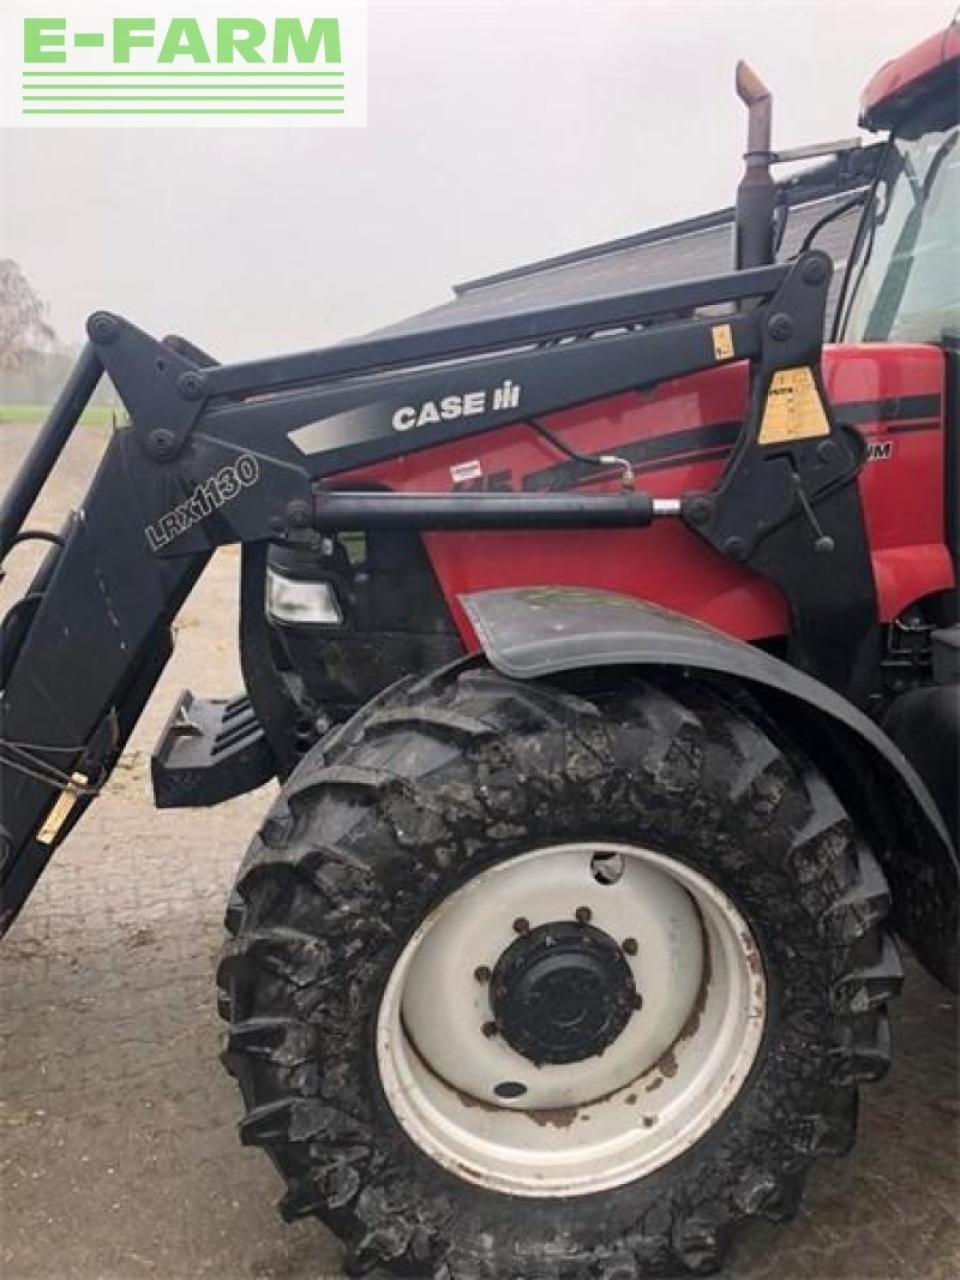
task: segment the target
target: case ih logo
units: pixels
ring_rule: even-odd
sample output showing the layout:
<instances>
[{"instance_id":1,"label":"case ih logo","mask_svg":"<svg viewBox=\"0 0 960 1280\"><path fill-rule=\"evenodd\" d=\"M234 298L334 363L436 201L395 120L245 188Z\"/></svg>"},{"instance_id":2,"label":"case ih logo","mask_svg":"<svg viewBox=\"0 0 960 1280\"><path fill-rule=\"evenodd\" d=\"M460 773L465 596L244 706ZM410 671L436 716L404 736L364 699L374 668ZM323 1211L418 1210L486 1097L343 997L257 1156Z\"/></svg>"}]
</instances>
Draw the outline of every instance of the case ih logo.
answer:
<instances>
[{"instance_id":1,"label":"case ih logo","mask_svg":"<svg viewBox=\"0 0 960 1280\"><path fill-rule=\"evenodd\" d=\"M214 127L265 125L361 126L365 124L366 58L365 0L318 0L314 3L255 0L242 9L218 0L195 0L182 6L166 0L134 7L127 0L48 4L43 0L18 0L0 7L0 125L86 127L205 124Z\"/></svg>"},{"instance_id":2,"label":"case ih logo","mask_svg":"<svg viewBox=\"0 0 960 1280\"><path fill-rule=\"evenodd\" d=\"M508 378L491 392L480 390L444 396L437 400L428 400L415 405L406 405L399 408L393 413L391 421L395 431L406 431L410 429L482 414L491 411L498 412L518 407L521 396L521 386Z\"/></svg>"}]
</instances>

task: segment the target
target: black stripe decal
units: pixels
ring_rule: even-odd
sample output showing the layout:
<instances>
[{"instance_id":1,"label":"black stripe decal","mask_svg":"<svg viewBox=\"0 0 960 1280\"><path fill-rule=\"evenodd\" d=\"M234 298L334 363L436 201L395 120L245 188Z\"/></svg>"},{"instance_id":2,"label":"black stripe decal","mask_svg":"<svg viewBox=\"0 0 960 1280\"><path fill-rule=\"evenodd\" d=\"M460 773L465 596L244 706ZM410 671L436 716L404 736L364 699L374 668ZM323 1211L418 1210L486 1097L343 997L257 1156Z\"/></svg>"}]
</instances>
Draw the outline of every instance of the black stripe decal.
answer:
<instances>
[{"instance_id":1,"label":"black stripe decal","mask_svg":"<svg viewBox=\"0 0 960 1280\"><path fill-rule=\"evenodd\" d=\"M838 422L848 425L857 425L870 422L888 422L914 420L922 418L941 417L941 397L937 395L914 395L832 405Z\"/></svg>"},{"instance_id":2,"label":"black stripe decal","mask_svg":"<svg viewBox=\"0 0 960 1280\"><path fill-rule=\"evenodd\" d=\"M741 425L737 420L692 428L659 437L603 446L595 451L622 457L631 463L636 471L651 471L702 461L729 450L737 440ZM838 424L849 426L877 422L885 424L901 422L902 426L889 426L887 434L906 433L937 428L941 425L941 397L937 395L918 395L832 405ZM529 473L522 480L522 489L530 491L557 491L567 489L588 481L599 481L616 471L570 459Z\"/></svg>"},{"instance_id":3,"label":"black stripe decal","mask_svg":"<svg viewBox=\"0 0 960 1280\"><path fill-rule=\"evenodd\" d=\"M930 418L925 420L907 423L903 425L890 427L882 434L889 435L907 434L924 431L935 430L941 428L941 423L939 418Z\"/></svg>"}]
</instances>

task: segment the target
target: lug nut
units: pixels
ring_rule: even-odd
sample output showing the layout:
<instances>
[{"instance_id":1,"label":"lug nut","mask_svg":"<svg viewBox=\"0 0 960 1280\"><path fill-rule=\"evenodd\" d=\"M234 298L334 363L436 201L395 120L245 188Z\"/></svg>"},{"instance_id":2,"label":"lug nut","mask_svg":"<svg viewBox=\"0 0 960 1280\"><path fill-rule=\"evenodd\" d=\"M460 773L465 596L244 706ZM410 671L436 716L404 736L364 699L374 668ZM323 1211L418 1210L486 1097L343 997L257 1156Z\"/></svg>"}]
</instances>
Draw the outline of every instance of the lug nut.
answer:
<instances>
[{"instance_id":1,"label":"lug nut","mask_svg":"<svg viewBox=\"0 0 960 1280\"><path fill-rule=\"evenodd\" d=\"M638 952L638 944L636 939L632 937L627 937L622 944L622 949L624 953L630 956L635 956Z\"/></svg>"},{"instance_id":2,"label":"lug nut","mask_svg":"<svg viewBox=\"0 0 960 1280\"><path fill-rule=\"evenodd\" d=\"M485 965L481 965L475 969L474 974L476 981L480 983L488 983L491 977L491 969Z\"/></svg>"},{"instance_id":3,"label":"lug nut","mask_svg":"<svg viewBox=\"0 0 960 1280\"><path fill-rule=\"evenodd\" d=\"M530 924L528 919L524 917L517 917L513 923L513 930L520 935L524 935L530 931Z\"/></svg>"},{"instance_id":4,"label":"lug nut","mask_svg":"<svg viewBox=\"0 0 960 1280\"><path fill-rule=\"evenodd\" d=\"M498 1028L495 1021L488 1021L483 1024L481 1029L484 1036L488 1038L492 1038L497 1035Z\"/></svg>"},{"instance_id":5,"label":"lug nut","mask_svg":"<svg viewBox=\"0 0 960 1280\"><path fill-rule=\"evenodd\" d=\"M576 909L575 916L576 920L582 924L588 924L592 918L592 912L587 906L581 906Z\"/></svg>"}]
</instances>

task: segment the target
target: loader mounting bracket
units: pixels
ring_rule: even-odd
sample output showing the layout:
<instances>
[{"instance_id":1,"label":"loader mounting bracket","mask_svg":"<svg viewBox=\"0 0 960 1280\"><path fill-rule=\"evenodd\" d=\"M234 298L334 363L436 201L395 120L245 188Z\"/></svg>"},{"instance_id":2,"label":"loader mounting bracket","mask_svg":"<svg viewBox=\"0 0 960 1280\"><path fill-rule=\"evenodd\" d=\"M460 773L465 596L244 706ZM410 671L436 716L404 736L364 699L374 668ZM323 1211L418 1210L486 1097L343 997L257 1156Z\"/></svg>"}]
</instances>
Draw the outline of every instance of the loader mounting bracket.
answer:
<instances>
[{"instance_id":1,"label":"loader mounting bracket","mask_svg":"<svg viewBox=\"0 0 960 1280\"><path fill-rule=\"evenodd\" d=\"M727 558L749 567L781 589L790 610L789 657L794 665L818 677L862 706L878 691L880 642L875 581L856 478L865 460L865 445L858 431L837 424L823 387L819 366L826 297L834 266L822 251L810 251L787 276L763 313L759 329L760 357L751 367L750 398L747 420L717 485L710 492L685 495L681 514L689 527Z\"/></svg>"}]
</instances>

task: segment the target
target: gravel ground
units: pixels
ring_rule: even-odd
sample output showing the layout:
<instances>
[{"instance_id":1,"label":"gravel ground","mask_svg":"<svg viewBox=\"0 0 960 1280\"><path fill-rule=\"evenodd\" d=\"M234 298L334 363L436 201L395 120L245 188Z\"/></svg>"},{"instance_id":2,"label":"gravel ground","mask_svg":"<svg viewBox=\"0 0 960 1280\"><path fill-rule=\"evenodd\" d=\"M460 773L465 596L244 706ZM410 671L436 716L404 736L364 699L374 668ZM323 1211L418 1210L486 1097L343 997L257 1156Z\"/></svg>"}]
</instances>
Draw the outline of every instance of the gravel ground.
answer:
<instances>
[{"instance_id":1,"label":"gravel ground","mask_svg":"<svg viewBox=\"0 0 960 1280\"><path fill-rule=\"evenodd\" d=\"M239 1106L234 1086L217 1063L219 1028L214 1009L213 975L226 893L250 832L270 801L270 787L210 811L156 812L150 807L147 764L151 747L178 690L186 684L203 694L231 694L240 687L235 639L238 556L232 549L219 555L182 612L173 658L106 792L61 850L0 952L0 1266L5 1280L167 1277L339 1277L340 1249L316 1223L282 1224L273 1210L279 1182L262 1153L240 1149L234 1132ZM960 1274L956 1001L908 962L908 986L893 1015L895 1065L883 1084L864 1091L859 1144L850 1156L815 1169L801 1215L785 1230L758 1226L746 1236L726 1276L744 1280L952 1280ZM50 524L81 496L106 432L85 427L73 442L34 522ZM0 477L9 478L34 429L0 428ZM24 548L0 594L3 608L25 584L32 553Z\"/></svg>"}]
</instances>

